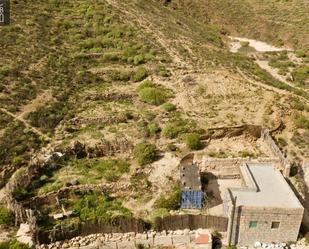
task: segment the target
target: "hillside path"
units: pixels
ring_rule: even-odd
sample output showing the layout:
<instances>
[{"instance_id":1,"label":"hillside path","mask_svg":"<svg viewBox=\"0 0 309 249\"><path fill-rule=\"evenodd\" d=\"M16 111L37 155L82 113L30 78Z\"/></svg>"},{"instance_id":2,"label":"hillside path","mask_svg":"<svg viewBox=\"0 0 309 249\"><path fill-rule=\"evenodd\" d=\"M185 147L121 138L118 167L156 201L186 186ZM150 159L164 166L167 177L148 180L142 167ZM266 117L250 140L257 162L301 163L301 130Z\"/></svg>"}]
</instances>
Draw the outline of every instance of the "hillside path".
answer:
<instances>
[{"instance_id":1,"label":"hillside path","mask_svg":"<svg viewBox=\"0 0 309 249\"><path fill-rule=\"evenodd\" d=\"M296 94L287 90L277 88L273 86L262 83L249 78L250 77L246 76L244 72L239 68L237 68L237 70L241 77L250 83L254 85L259 86L263 88L277 93L281 95L289 95L294 97L299 98L308 103L309 103L309 99L306 98Z\"/></svg>"},{"instance_id":2,"label":"hillside path","mask_svg":"<svg viewBox=\"0 0 309 249\"><path fill-rule=\"evenodd\" d=\"M21 117L16 115L9 111L3 108L0 108L0 112L1 111L6 114L12 117L16 120L20 122L21 122L34 133L45 138L46 140L50 140L50 136L49 138L46 134L43 133L39 130L31 125L25 120Z\"/></svg>"}]
</instances>

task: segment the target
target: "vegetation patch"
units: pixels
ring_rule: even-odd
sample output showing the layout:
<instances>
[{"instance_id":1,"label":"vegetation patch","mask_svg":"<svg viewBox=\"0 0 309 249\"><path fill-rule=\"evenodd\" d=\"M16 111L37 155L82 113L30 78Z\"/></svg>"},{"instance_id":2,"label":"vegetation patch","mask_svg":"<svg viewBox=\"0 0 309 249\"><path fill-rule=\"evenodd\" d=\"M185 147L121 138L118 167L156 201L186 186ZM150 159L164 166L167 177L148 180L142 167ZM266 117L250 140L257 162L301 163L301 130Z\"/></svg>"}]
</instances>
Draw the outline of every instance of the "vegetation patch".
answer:
<instances>
[{"instance_id":1,"label":"vegetation patch","mask_svg":"<svg viewBox=\"0 0 309 249\"><path fill-rule=\"evenodd\" d=\"M127 209L122 206L121 202L120 202L106 194L98 194L94 193L92 194L88 194L83 196L79 199L74 202L73 206L74 210L77 214L80 220L83 222L87 221L94 222L98 221L102 223L109 223L114 217L121 216L131 216L131 212Z\"/></svg>"},{"instance_id":2,"label":"vegetation patch","mask_svg":"<svg viewBox=\"0 0 309 249\"><path fill-rule=\"evenodd\" d=\"M14 225L14 221L15 219L14 215L12 211L4 207L0 207L0 225L10 226Z\"/></svg>"},{"instance_id":3,"label":"vegetation patch","mask_svg":"<svg viewBox=\"0 0 309 249\"><path fill-rule=\"evenodd\" d=\"M124 174L128 174L130 171L130 165L128 160L120 159L115 159L85 158L83 159L74 159L64 162L60 162L49 170L45 170L32 184L32 188L40 194L58 190L65 186L80 184L97 184L101 183L105 181L110 182L114 182L119 180Z\"/></svg>"},{"instance_id":4,"label":"vegetation patch","mask_svg":"<svg viewBox=\"0 0 309 249\"><path fill-rule=\"evenodd\" d=\"M309 129L309 120L304 116L300 114L296 115L296 116L294 120L294 122L297 128L304 129Z\"/></svg>"},{"instance_id":5,"label":"vegetation patch","mask_svg":"<svg viewBox=\"0 0 309 249\"><path fill-rule=\"evenodd\" d=\"M185 141L188 148L194 150L198 150L203 148L203 144L201 143L201 139L200 135L196 133L191 133L193 134L190 134L186 136L186 140Z\"/></svg>"},{"instance_id":6,"label":"vegetation patch","mask_svg":"<svg viewBox=\"0 0 309 249\"><path fill-rule=\"evenodd\" d=\"M157 150L155 146L155 145L145 142L144 142L136 145L134 149L134 156L139 164L139 165L144 166L153 162L158 159Z\"/></svg>"},{"instance_id":7,"label":"vegetation patch","mask_svg":"<svg viewBox=\"0 0 309 249\"><path fill-rule=\"evenodd\" d=\"M181 192L179 187L177 186L176 186L169 195L165 195L161 194L159 198L156 201L154 205L157 209L165 209L169 211L170 210L176 210L180 208L180 202Z\"/></svg>"},{"instance_id":8,"label":"vegetation patch","mask_svg":"<svg viewBox=\"0 0 309 249\"><path fill-rule=\"evenodd\" d=\"M31 248L27 245L17 241L18 240L10 240L8 241L0 242L0 249L29 249Z\"/></svg>"},{"instance_id":9,"label":"vegetation patch","mask_svg":"<svg viewBox=\"0 0 309 249\"><path fill-rule=\"evenodd\" d=\"M162 131L163 135L168 138L172 139L176 138L181 135L187 133L193 132L197 130L197 126L195 122L187 120L185 120L180 118L176 118L175 120L170 122L165 125Z\"/></svg>"},{"instance_id":10,"label":"vegetation patch","mask_svg":"<svg viewBox=\"0 0 309 249\"><path fill-rule=\"evenodd\" d=\"M171 112L176 110L177 108L174 104L167 102L168 103L164 103L162 106L163 109L167 112Z\"/></svg>"},{"instance_id":11,"label":"vegetation patch","mask_svg":"<svg viewBox=\"0 0 309 249\"><path fill-rule=\"evenodd\" d=\"M305 65L295 68L295 69L292 73L293 80L303 86L308 84L309 78L309 65Z\"/></svg>"}]
</instances>

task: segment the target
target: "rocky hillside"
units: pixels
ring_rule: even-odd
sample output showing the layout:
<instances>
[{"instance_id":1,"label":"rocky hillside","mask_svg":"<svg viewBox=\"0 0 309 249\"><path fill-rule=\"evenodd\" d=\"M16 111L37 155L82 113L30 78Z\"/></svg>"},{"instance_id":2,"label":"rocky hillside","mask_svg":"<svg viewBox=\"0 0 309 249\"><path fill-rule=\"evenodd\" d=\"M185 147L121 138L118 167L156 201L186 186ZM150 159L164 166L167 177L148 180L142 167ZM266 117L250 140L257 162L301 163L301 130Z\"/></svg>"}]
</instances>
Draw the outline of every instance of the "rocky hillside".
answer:
<instances>
[{"instance_id":1,"label":"rocky hillside","mask_svg":"<svg viewBox=\"0 0 309 249\"><path fill-rule=\"evenodd\" d=\"M224 28L226 32L235 35L239 35L266 41L279 45L287 45L296 48L301 49L309 47L309 35L306 27L309 25L309 20L308 16L309 10L308 2L305 0L280 0L276 1L260 0L237 0L233 1L223 0L204 0L200 1L196 0L192 1L182 0L173 0L168 2L173 8L183 10L188 14L196 17L202 21L210 21Z\"/></svg>"},{"instance_id":2,"label":"rocky hillside","mask_svg":"<svg viewBox=\"0 0 309 249\"><path fill-rule=\"evenodd\" d=\"M155 215L167 214L169 210L178 208L177 167L181 157L189 152L202 149L206 146L205 139L212 133L211 128L252 124L278 130L275 137L280 147L296 165L309 157L309 100L307 67L309 54L305 49L308 34L305 29L306 16L300 14L306 11L305 1L291 1L299 18L290 21L291 28L283 23L291 17L285 15L283 1L275 1L271 4L263 0L229 1L200 1L112 0L74 1L48 0L44 2L17 0L12 2L12 22L10 26L0 28L0 47L2 52L0 64L0 144L1 186L5 185L13 174L20 175L29 165L30 158L44 147L55 148L60 151L75 152L40 171L30 185L17 188L14 194L17 201L24 201L72 186L85 186L119 184L121 191L101 196L91 193L82 197L76 192L67 194L69 200L60 204L41 205L39 224L45 230L61 222L51 220L52 215L63 210L78 210L78 215L62 224L99 218L105 221L114 215L138 216L152 220ZM229 48L230 42L229 33L263 40L275 44L279 43L301 48L291 60L285 52L253 55L249 53L232 53ZM257 157L263 155L263 150L256 148L252 152L244 145L238 151L225 147L229 152L203 150L213 157L246 156ZM294 79L282 81L256 63L260 56L268 59ZM270 11L275 5L283 11ZM244 144L251 144L244 135ZM249 44L242 44L245 51ZM257 33L256 22L260 25Z\"/></svg>"}]
</instances>

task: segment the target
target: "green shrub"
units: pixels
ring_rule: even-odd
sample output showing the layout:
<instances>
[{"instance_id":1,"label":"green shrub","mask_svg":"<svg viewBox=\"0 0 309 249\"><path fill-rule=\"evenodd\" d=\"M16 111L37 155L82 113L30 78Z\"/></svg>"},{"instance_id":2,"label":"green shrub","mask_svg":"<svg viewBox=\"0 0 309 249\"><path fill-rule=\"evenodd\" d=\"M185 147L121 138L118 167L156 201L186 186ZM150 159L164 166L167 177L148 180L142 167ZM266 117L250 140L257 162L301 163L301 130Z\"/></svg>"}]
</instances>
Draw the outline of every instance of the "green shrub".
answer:
<instances>
[{"instance_id":1,"label":"green shrub","mask_svg":"<svg viewBox=\"0 0 309 249\"><path fill-rule=\"evenodd\" d=\"M271 59L269 63L270 66L276 68L280 69L284 71L286 71L289 67L293 67L295 66L293 62L286 60L282 61L278 60L275 58L276 59Z\"/></svg>"},{"instance_id":2,"label":"green shrub","mask_svg":"<svg viewBox=\"0 0 309 249\"><path fill-rule=\"evenodd\" d=\"M145 118L149 121L150 121L154 120L157 115L156 113L148 110L147 110L143 113Z\"/></svg>"},{"instance_id":3,"label":"green shrub","mask_svg":"<svg viewBox=\"0 0 309 249\"><path fill-rule=\"evenodd\" d=\"M17 156L15 156L14 158L13 156L12 163L14 166L21 166L23 163L23 159L21 157Z\"/></svg>"},{"instance_id":4,"label":"green shrub","mask_svg":"<svg viewBox=\"0 0 309 249\"><path fill-rule=\"evenodd\" d=\"M162 218L170 215L169 211L165 208L159 208L154 210L153 210L149 217L150 222L153 223L154 223L156 218L159 217L161 217Z\"/></svg>"},{"instance_id":5,"label":"green shrub","mask_svg":"<svg viewBox=\"0 0 309 249\"><path fill-rule=\"evenodd\" d=\"M296 50L295 53L296 57L301 58L307 57L306 56L306 52L302 50Z\"/></svg>"},{"instance_id":6,"label":"green shrub","mask_svg":"<svg viewBox=\"0 0 309 249\"><path fill-rule=\"evenodd\" d=\"M2 207L0 207L0 225L5 225L10 226L14 225L14 215L9 209Z\"/></svg>"},{"instance_id":7,"label":"green shrub","mask_svg":"<svg viewBox=\"0 0 309 249\"><path fill-rule=\"evenodd\" d=\"M145 57L142 55L137 55L135 56L134 56L133 60L133 64L136 65L142 64L145 63Z\"/></svg>"},{"instance_id":8,"label":"green shrub","mask_svg":"<svg viewBox=\"0 0 309 249\"><path fill-rule=\"evenodd\" d=\"M154 105L160 105L164 103L166 101L167 97L165 91L161 89L157 88L150 87L146 87L139 91L139 96L142 101L149 104Z\"/></svg>"},{"instance_id":9,"label":"green shrub","mask_svg":"<svg viewBox=\"0 0 309 249\"><path fill-rule=\"evenodd\" d=\"M173 190L173 192L168 196L161 194L161 195L156 201L154 205L155 207L156 208L170 210L176 210L180 208L180 202L181 192L179 187L175 187Z\"/></svg>"},{"instance_id":10,"label":"green shrub","mask_svg":"<svg viewBox=\"0 0 309 249\"><path fill-rule=\"evenodd\" d=\"M135 146L134 151L134 156L137 160L139 164L139 165L143 166L147 164L149 164L153 162L157 159L157 151L155 145L145 142L144 143L140 143Z\"/></svg>"},{"instance_id":11,"label":"green shrub","mask_svg":"<svg viewBox=\"0 0 309 249\"><path fill-rule=\"evenodd\" d=\"M245 158L250 157L255 157L255 154L251 152L244 150L245 151L240 151L239 153L241 157Z\"/></svg>"},{"instance_id":12,"label":"green shrub","mask_svg":"<svg viewBox=\"0 0 309 249\"><path fill-rule=\"evenodd\" d=\"M202 146L200 135L196 133L191 133L193 134L190 134L186 136L186 140L185 141L188 148L194 150L198 150L203 148L203 144Z\"/></svg>"},{"instance_id":13,"label":"green shrub","mask_svg":"<svg viewBox=\"0 0 309 249\"><path fill-rule=\"evenodd\" d=\"M297 128L304 129L309 129L309 121L305 116L301 115L297 115L294 121L295 124Z\"/></svg>"},{"instance_id":14,"label":"green shrub","mask_svg":"<svg viewBox=\"0 0 309 249\"><path fill-rule=\"evenodd\" d=\"M227 245L226 249L237 249L237 247L232 245L228 246Z\"/></svg>"},{"instance_id":15,"label":"green shrub","mask_svg":"<svg viewBox=\"0 0 309 249\"><path fill-rule=\"evenodd\" d=\"M223 151L216 152L212 151L207 154L211 157L218 158L226 158L229 156Z\"/></svg>"},{"instance_id":16,"label":"green shrub","mask_svg":"<svg viewBox=\"0 0 309 249\"><path fill-rule=\"evenodd\" d=\"M292 108L297 110L301 111L305 110L306 106L302 101L297 98L294 98L292 101L291 106Z\"/></svg>"},{"instance_id":17,"label":"green shrub","mask_svg":"<svg viewBox=\"0 0 309 249\"><path fill-rule=\"evenodd\" d=\"M131 78L132 72L128 71L120 71L114 70L109 73L109 76L112 81L129 81Z\"/></svg>"},{"instance_id":18,"label":"green shrub","mask_svg":"<svg viewBox=\"0 0 309 249\"><path fill-rule=\"evenodd\" d=\"M157 123L150 123L147 128L148 128L148 131L150 135L155 135L161 131L161 129Z\"/></svg>"},{"instance_id":19,"label":"green shrub","mask_svg":"<svg viewBox=\"0 0 309 249\"><path fill-rule=\"evenodd\" d=\"M25 199L30 196L30 194L27 190L27 189L20 187L16 189L13 194L14 197L17 201L21 201Z\"/></svg>"},{"instance_id":20,"label":"green shrub","mask_svg":"<svg viewBox=\"0 0 309 249\"><path fill-rule=\"evenodd\" d=\"M12 241L8 241L0 242L0 249L29 249L31 248L27 245L17 241L18 240L10 240Z\"/></svg>"},{"instance_id":21,"label":"green shrub","mask_svg":"<svg viewBox=\"0 0 309 249\"><path fill-rule=\"evenodd\" d=\"M149 80L147 80L143 81L138 87L137 90L138 92L144 89L145 88L151 88L149 87L153 88L157 87L156 86L153 82Z\"/></svg>"},{"instance_id":22,"label":"green shrub","mask_svg":"<svg viewBox=\"0 0 309 249\"><path fill-rule=\"evenodd\" d=\"M177 137L182 134L195 131L196 125L195 123L180 119L179 119L165 125L165 126L162 131L163 135L168 138L172 139Z\"/></svg>"},{"instance_id":23,"label":"green shrub","mask_svg":"<svg viewBox=\"0 0 309 249\"><path fill-rule=\"evenodd\" d=\"M146 68L142 67L139 67L132 77L132 78L134 82L138 82L143 80L148 76L148 72Z\"/></svg>"},{"instance_id":24,"label":"green shrub","mask_svg":"<svg viewBox=\"0 0 309 249\"><path fill-rule=\"evenodd\" d=\"M305 82L309 77L309 66L300 66L297 68L292 72L293 80L300 83L300 84L304 84Z\"/></svg>"},{"instance_id":25,"label":"green shrub","mask_svg":"<svg viewBox=\"0 0 309 249\"><path fill-rule=\"evenodd\" d=\"M162 106L162 107L165 111L170 112L175 111L177 109L175 105L171 103L167 102L169 103L164 103Z\"/></svg>"},{"instance_id":26,"label":"green shrub","mask_svg":"<svg viewBox=\"0 0 309 249\"><path fill-rule=\"evenodd\" d=\"M170 75L170 73L163 64L159 64L156 68L156 71L160 76L165 77L169 77Z\"/></svg>"},{"instance_id":27,"label":"green shrub","mask_svg":"<svg viewBox=\"0 0 309 249\"><path fill-rule=\"evenodd\" d=\"M2 241L4 242L0 242L0 249L9 249L9 246L10 242L8 241Z\"/></svg>"}]
</instances>

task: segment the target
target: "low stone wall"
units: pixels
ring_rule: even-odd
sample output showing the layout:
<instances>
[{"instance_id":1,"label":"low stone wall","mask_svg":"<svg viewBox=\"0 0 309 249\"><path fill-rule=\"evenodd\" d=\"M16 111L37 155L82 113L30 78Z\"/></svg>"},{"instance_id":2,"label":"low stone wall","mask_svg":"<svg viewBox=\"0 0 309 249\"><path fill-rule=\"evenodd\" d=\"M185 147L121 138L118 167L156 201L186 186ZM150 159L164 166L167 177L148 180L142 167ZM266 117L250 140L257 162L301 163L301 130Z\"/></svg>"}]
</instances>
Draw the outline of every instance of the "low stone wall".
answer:
<instances>
[{"instance_id":1,"label":"low stone wall","mask_svg":"<svg viewBox=\"0 0 309 249\"><path fill-rule=\"evenodd\" d=\"M199 163L199 167L201 172L210 172L215 175L218 179L236 178L240 178L240 171L239 167L245 163L268 163L273 164L277 167L279 168L280 166L280 162L279 158L258 158L254 159L250 158L213 158L205 156L204 156L201 163Z\"/></svg>"},{"instance_id":2,"label":"low stone wall","mask_svg":"<svg viewBox=\"0 0 309 249\"><path fill-rule=\"evenodd\" d=\"M277 145L270 133L269 130L263 130L262 133L262 137L269 147L275 156L279 158L281 164L281 168L285 177L289 177L290 173L291 164L284 153L281 150Z\"/></svg>"},{"instance_id":3,"label":"low stone wall","mask_svg":"<svg viewBox=\"0 0 309 249\"><path fill-rule=\"evenodd\" d=\"M62 188L56 191L50 192L43 195L33 197L29 199L22 202L21 203L23 206L29 208L34 209L38 207L43 205L47 205L55 203L56 199L56 198L60 199L69 197L72 192L77 190L82 193L86 193L94 191L106 192L113 191L118 193L119 195L121 192L125 192L132 187L130 183L123 183L115 182L113 183L92 184L80 185L76 185L65 187Z\"/></svg>"},{"instance_id":4,"label":"low stone wall","mask_svg":"<svg viewBox=\"0 0 309 249\"><path fill-rule=\"evenodd\" d=\"M158 232L150 231L147 233L124 233L102 234L95 234L84 237L76 237L70 240L63 241L59 241L52 244L47 245L43 245L37 246L37 249L76 248L85 249L97 249L101 248L120 249L136 249L139 244L147 246L166 246L185 245L191 243L194 239L197 233L198 233L204 230L197 230L191 231L188 229L183 230L171 231L163 231L159 233Z\"/></svg>"}]
</instances>

